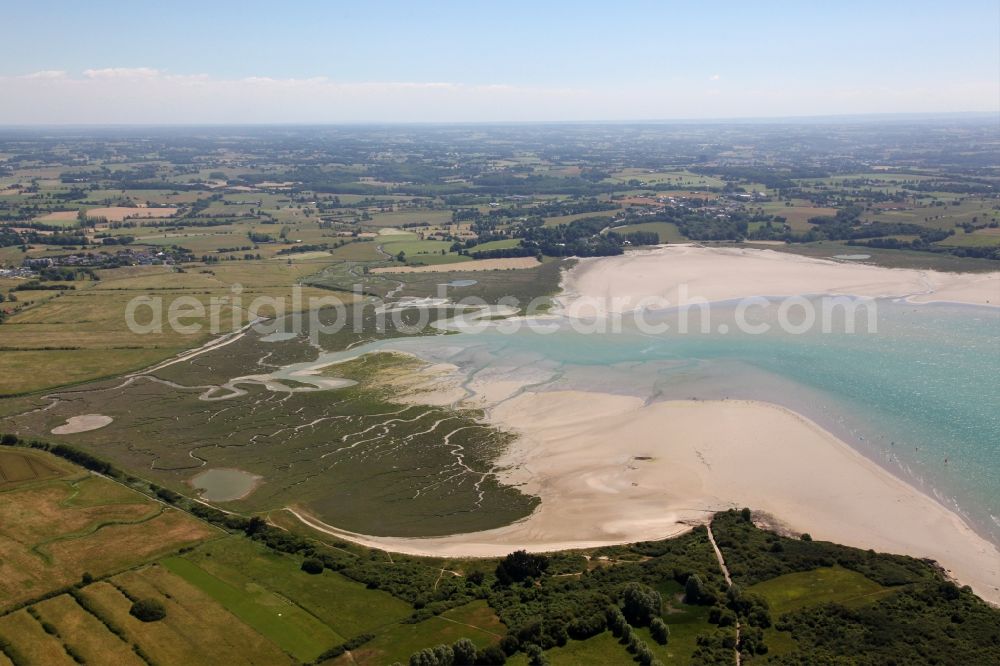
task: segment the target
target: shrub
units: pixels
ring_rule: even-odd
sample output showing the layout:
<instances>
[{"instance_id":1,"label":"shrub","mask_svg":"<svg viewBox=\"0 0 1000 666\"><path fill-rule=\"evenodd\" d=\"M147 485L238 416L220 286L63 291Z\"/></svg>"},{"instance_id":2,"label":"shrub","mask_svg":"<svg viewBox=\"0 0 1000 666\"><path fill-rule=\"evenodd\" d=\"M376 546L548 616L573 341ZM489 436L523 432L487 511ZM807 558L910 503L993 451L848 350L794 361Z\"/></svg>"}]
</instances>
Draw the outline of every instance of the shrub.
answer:
<instances>
[{"instance_id":1,"label":"shrub","mask_svg":"<svg viewBox=\"0 0 1000 666\"><path fill-rule=\"evenodd\" d=\"M161 620L166 617L166 608L158 599L148 598L135 601L130 610L130 614L143 622L153 622Z\"/></svg>"},{"instance_id":2,"label":"shrub","mask_svg":"<svg viewBox=\"0 0 1000 666\"><path fill-rule=\"evenodd\" d=\"M454 657L453 663L457 666L472 666L476 663L477 653L477 649L474 643L470 640L466 638L461 638L452 645L452 649Z\"/></svg>"},{"instance_id":3,"label":"shrub","mask_svg":"<svg viewBox=\"0 0 1000 666\"><path fill-rule=\"evenodd\" d=\"M324 566L323 562L315 558L306 558L301 565L301 570L309 574L314 575L320 574L324 571Z\"/></svg>"},{"instance_id":4,"label":"shrub","mask_svg":"<svg viewBox=\"0 0 1000 666\"><path fill-rule=\"evenodd\" d=\"M691 574L687 579L685 583L685 592L684 601L689 604L697 604L701 603L705 595L704 590L704 585L700 578L697 574Z\"/></svg>"},{"instance_id":5,"label":"shrub","mask_svg":"<svg viewBox=\"0 0 1000 666\"><path fill-rule=\"evenodd\" d=\"M519 550L509 554L497 565L496 576L502 584L509 585L514 582L520 582L530 577L537 578L541 576L548 567L548 558L543 555L530 554L523 550Z\"/></svg>"},{"instance_id":6,"label":"shrub","mask_svg":"<svg viewBox=\"0 0 1000 666\"><path fill-rule=\"evenodd\" d=\"M661 645L666 645L669 640L669 628L662 618L656 617L650 621L650 631L654 640Z\"/></svg>"},{"instance_id":7,"label":"shrub","mask_svg":"<svg viewBox=\"0 0 1000 666\"><path fill-rule=\"evenodd\" d=\"M452 666L454 663L454 652L452 647L448 645L442 644L434 647L421 650L413 654L410 658L409 662L410 666Z\"/></svg>"},{"instance_id":8,"label":"shrub","mask_svg":"<svg viewBox=\"0 0 1000 666\"><path fill-rule=\"evenodd\" d=\"M662 608L662 601L660 593L647 586L637 582L630 582L623 588L623 613L629 623L634 625L641 626L648 624L651 618L660 615Z\"/></svg>"}]
</instances>

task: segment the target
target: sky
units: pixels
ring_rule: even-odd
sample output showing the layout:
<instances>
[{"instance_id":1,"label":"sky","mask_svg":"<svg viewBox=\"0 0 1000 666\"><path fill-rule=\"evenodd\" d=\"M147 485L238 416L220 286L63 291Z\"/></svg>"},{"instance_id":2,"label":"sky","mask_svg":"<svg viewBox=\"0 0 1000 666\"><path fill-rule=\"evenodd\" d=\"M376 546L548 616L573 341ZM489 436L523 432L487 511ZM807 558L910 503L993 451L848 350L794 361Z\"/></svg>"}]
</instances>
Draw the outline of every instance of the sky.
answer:
<instances>
[{"instance_id":1,"label":"sky","mask_svg":"<svg viewBox=\"0 0 1000 666\"><path fill-rule=\"evenodd\" d=\"M671 120L898 113L1000 112L1000 2L975 0L886 2L755 2L519 1L280 1L146 2L34 0L2 3L3 38L0 42L0 124L166 124Z\"/></svg>"}]
</instances>

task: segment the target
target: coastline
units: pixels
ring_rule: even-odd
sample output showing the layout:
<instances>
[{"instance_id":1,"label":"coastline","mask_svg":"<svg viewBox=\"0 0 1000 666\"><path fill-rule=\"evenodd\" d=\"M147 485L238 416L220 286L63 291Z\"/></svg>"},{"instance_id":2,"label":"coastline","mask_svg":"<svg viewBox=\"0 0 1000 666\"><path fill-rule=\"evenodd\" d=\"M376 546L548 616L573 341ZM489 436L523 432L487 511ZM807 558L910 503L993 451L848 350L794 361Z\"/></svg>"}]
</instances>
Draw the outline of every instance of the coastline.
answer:
<instances>
[{"instance_id":1,"label":"coastline","mask_svg":"<svg viewBox=\"0 0 1000 666\"><path fill-rule=\"evenodd\" d=\"M541 498L541 504L531 516L507 526L481 532L440 537L377 537L339 530L294 507L288 508L310 527L368 546L412 555L442 557L494 557L519 549L540 552L593 547L674 537L709 519L713 512L746 505L776 517L787 530L842 544L932 559L961 584L968 584L985 600L1000 605L1000 552L942 504L887 471L810 420L790 410L766 402L743 400L646 402L636 397L578 391L524 392L489 409L490 421L522 435L497 463L501 479Z\"/></svg>"},{"instance_id":2,"label":"coastline","mask_svg":"<svg viewBox=\"0 0 1000 666\"><path fill-rule=\"evenodd\" d=\"M744 399L648 401L640 397L587 390L534 390L528 378L479 376L474 383L462 382L454 365L438 362L395 386L404 401L483 409L491 423L521 435L495 464L498 478L542 499L534 514L510 525L482 532L425 538L379 537L352 533L323 523L299 507L285 507L302 521L317 530L372 547L414 555L441 557L494 557L518 549L552 551L669 538L707 521L714 512L744 505L773 516L788 531L848 545L933 559L951 576L993 604L1000 604L1000 549L972 529L961 516L797 411L765 401ZM1000 307L1000 273L965 275L845 264L764 250L669 246L607 258L582 260L562 277L561 315L574 317L574 303L624 296L625 307L650 296L677 296L679 284L691 285L687 297L721 301L765 293L775 296L827 293L899 298L916 303L945 301ZM584 316L605 316L616 310L585 311Z\"/></svg>"}]
</instances>

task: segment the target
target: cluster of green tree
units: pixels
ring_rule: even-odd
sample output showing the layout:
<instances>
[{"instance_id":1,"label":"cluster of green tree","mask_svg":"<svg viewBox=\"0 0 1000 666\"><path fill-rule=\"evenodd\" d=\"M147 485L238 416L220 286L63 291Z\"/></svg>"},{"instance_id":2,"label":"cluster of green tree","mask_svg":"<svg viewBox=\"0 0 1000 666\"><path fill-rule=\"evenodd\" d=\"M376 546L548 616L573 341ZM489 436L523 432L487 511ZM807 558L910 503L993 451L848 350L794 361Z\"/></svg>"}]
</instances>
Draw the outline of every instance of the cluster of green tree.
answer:
<instances>
[{"instance_id":1,"label":"cluster of green tree","mask_svg":"<svg viewBox=\"0 0 1000 666\"><path fill-rule=\"evenodd\" d=\"M565 256L608 256L622 254L622 245L620 239L608 237L600 232L609 224L606 217L587 217L567 223L549 227L541 226L525 226L521 229L522 247L534 254L540 252L545 255L558 257Z\"/></svg>"},{"instance_id":2,"label":"cluster of green tree","mask_svg":"<svg viewBox=\"0 0 1000 666\"><path fill-rule=\"evenodd\" d=\"M975 247L955 247L936 245L922 237L909 241L893 238L876 238L866 241L851 240L846 244L883 249L901 249L946 254L963 258L973 258L993 260L1000 260L1000 247L981 246Z\"/></svg>"},{"instance_id":3,"label":"cluster of green tree","mask_svg":"<svg viewBox=\"0 0 1000 666\"><path fill-rule=\"evenodd\" d=\"M483 218L503 218L514 219L530 216L543 218L548 217L585 214L617 210L618 206L615 202L603 201L592 197L584 199L574 199L558 201L538 202L532 202L528 205L505 206L490 209L485 215L477 208L460 209L453 212L453 222L477 220Z\"/></svg>"},{"instance_id":4,"label":"cluster of green tree","mask_svg":"<svg viewBox=\"0 0 1000 666\"><path fill-rule=\"evenodd\" d=\"M851 609L838 604L825 604L785 614L776 625L776 629L789 632L797 645L797 649L770 661L782 665L809 663L845 663L873 666L889 664L1000 664L1000 612L989 607L971 593L944 580L915 584L871 605Z\"/></svg>"},{"instance_id":5,"label":"cluster of green tree","mask_svg":"<svg viewBox=\"0 0 1000 666\"><path fill-rule=\"evenodd\" d=\"M997 193L995 185L984 181L977 181L969 180L960 182L952 181L943 181L933 180L931 181L921 181L911 185L907 185L907 189L909 189L920 192L944 192L960 194L977 194L988 195Z\"/></svg>"},{"instance_id":6,"label":"cluster of green tree","mask_svg":"<svg viewBox=\"0 0 1000 666\"><path fill-rule=\"evenodd\" d=\"M5 247L12 247L25 244L25 241L19 233L5 227L0 229L0 248Z\"/></svg>"},{"instance_id":7,"label":"cluster of green tree","mask_svg":"<svg viewBox=\"0 0 1000 666\"><path fill-rule=\"evenodd\" d=\"M165 219L143 218L141 222L141 227L155 228L159 228L164 231L175 230L180 230L184 227L210 227L230 225L236 222L250 221L254 221L256 218L248 217L242 217L235 221L231 218L198 217L198 218L185 217L183 221L183 226L180 226L176 220Z\"/></svg>"},{"instance_id":8,"label":"cluster of green tree","mask_svg":"<svg viewBox=\"0 0 1000 666\"><path fill-rule=\"evenodd\" d=\"M256 244L266 243L270 243L275 242L274 237L268 234L259 232L252 231L248 231L248 237L250 241Z\"/></svg>"},{"instance_id":9,"label":"cluster of green tree","mask_svg":"<svg viewBox=\"0 0 1000 666\"><path fill-rule=\"evenodd\" d=\"M27 280L29 281L19 283L10 290L13 291L67 291L76 289L75 285L57 284L47 284L37 280Z\"/></svg>"},{"instance_id":10,"label":"cluster of green tree","mask_svg":"<svg viewBox=\"0 0 1000 666\"><path fill-rule=\"evenodd\" d=\"M521 650L530 655L535 648L545 650L565 644L569 639L583 640L611 629L637 656L648 654L624 634L623 624L649 626L654 635L668 640L669 629L663 630L663 600L654 589L668 583L691 588L684 603L712 606L725 603L725 582L718 568L705 528L701 527L682 537L666 541L648 542L604 550L608 558L615 558L613 565L586 570L572 576L549 575L553 565L544 563L543 556L512 552L498 566L495 584L489 588L488 600L508 629L508 634L501 642L501 648L509 655ZM710 627L704 634L704 663L730 663L735 640L732 630L719 632ZM722 639L729 636L728 648Z\"/></svg>"},{"instance_id":11,"label":"cluster of green tree","mask_svg":"<svg viewBox=\"0 0 1000 666\"><path fill-rule=\"evenodd\" d=\"M378 181L394 183L392 186L359 181L359 175L356 169L346 168L330 168L329 164L316 165L294 162L289 170L276 174L242 174L229 182L241 185L257 185L268 180L290 181L296 183L291 188L292 193L352 194L375 197L393 194L409 194L415 196L435 196L467 190L468 186L460 183L450 184L444 181L445 177L456 175L449 167L410 163L406 164L369 164L366 175ZM359 163L369 163L371 155L361 158Z\"/></svg>"},{"instance_id":12,"label":"cluster of green tree","mask_svg":"<svg viewBox=\"0 0 1000 666\"><path fill-rule=\"evenodd\" d=\"M609 182L595 182L579 177L563 177L533 174L529 175L515 175L505 172L483 174L475 178L473 183L478 188L500 196L521 195L526 196L538 194L557 194L581 197L590 197L608 193L618 189L625 190L625 186Z\"/></svg>"},{"instance_id":13,"label":"cluster of green tree","mask_svg":"<svg viewBox=\"0 0 1000 666\"><path fill-rule=\"evenodd\" d=\"M751 166L714 166L712 167L690 167L691 172L711 176L716 176L728 181L740 181L748 183L762 183L766 188L783 190L798 187L793 179L810 178L825 178L830 175L826 170L806 167L786 168L771 168Z\"/></svg>"},{"instance_id":14,"label":"cluster of green tree","mask_svg":"<svg viewBox=\"0 0 1000 666\"><path fill-rule=\"evenodd\" d=\"M78 231L65 231L49 234L44 234L33 232L23 234L24 242L34 244L39 244L63 246L86 246L88 242L87 237Z\"/></svg>"},{"instance_id":15,"label":"cluster of green tree","mask_svg":"<svg viewBox=\"0 0 1000 666\"><path fill-rule=\"evenodd\" d=\"M689 212L678 215L659 215L655 217L673 222L684 236L692 240L704 241L719 240L741 240L747 237L751 217L744 214L731 214L724 217L707 216L693 212Z\"/></svg>"},{"instance_id":16,"label":"cluster of green tree","mask_svg":"<svg viewBox=\"0 0 1000 666\"><path fill-rule=\"evenodd\" d=\"M960 588L949 581L931 563L911 557L867 551L809 538L790 539L756 528L751 521L748 509L742 513L731 511L716 514L712 524L714 534L736 585L749 585L789 573L837 565L853 570L884 586L898 588L898 592L862 608L852 609L830 603L784 614L774 625L781 631L790 631L798 646L795 652L771 659L781 664L822 663L898 664L925 663L983 664L1000 662L1000 612L976 597L968 587Z\"/></svg>"},{"instance_id":17,"label":"cluster of green tree","mask_svg":"<svg viewBox=\"0 0 1000 666\"><path fill-rule=\"evenodd\" d=\"M962 228L967 233L971 233L977 230L988 228L995 229L1000 227L1000 221L993 219L988 222L979 223L978 216L974 216L971 221L956 223L956 226Z\"/></svg>"},{"instance_id":18,"label":"cluster of green tree","mask_svg":"<svg viewBox=\"0 0 1000 666\"><path fill-rule=\"evenodd\" d=\"M935 573L926 563L908 556L875 553L828 542L785 538L771 532L759 529L746 517L735 511L718 513L713 522L713 530L718 546L722 549L732 578L742 585L752 585L784 574L837 565L856 571L883 585L892 586L936 578Z\"/></svg>"},{"instance_id":19,"label":"cluster of green tree","mask_svg":"<svg viewBox=\"0 0 1000 666\"><path fill-rule=\"evenodd\" d=\"M409 662L410 666L444 666L503 665L506 661L506 656L500 648L495 645L491 645L479 650L472 641L463 637L451 645L443 644L423 649L411 655Z\"/></svg>"},{"instance_id":20,"label":"cluster of green tree","mask_svg":"<svg viewBox=\"0 0 1000 666\"><path fill-rule=\"evenodd\" d=\"M122 235L120 236L105 236L101 237L101 243L104 245L129 245L133 243L136 237L129 235Z\"/></svg>"},{"instance_id":21,"label":"cluster of green tree","mask_svg":"<svg viewBox=\"0 0 1000 666\"><path fill-rule=\"evenodd\" d=\"M52 198L62 201L73 201L85 199L87 196L86 190L78 187L74 187L64 192L56 192L52 194Z\"/></svg>"},{"instance_id":22,"label":"cluster of green tree","mask_svg":"<svg viewBox=\"0 0 1000 666\"><path fill-rule=\"evenodd\" d=\"M647 644L635 632L632 624L620 608L616 606L610 606L605 614L608 628L621 644L625 645L628 652L634 655L636 660L643 666L662 666L662 662L657 659ZM659 594L647 587L645 592L639 592L643 596L656 603L655 611L649 610L656 613L655 621L666 631L668 636L669 632L659 616L661 603ZM629 587L625 591L625 607L628 608L629 600ZM629 584L640 588L645 587L638 584ZM665 636L662 643L666 643ZM650 624L649 619L645 623Z\"/></svg>"},{"instance_id":23,"label":"cluster of green tree","mask_svg":"<svg viewBox=\"0 0 1000 666\"><path fill-rule=\"evenodd\" d=\"M363 633L348 640L320 654L316 659L314 663L321 664L337 658L349 651L354 650L369 642L376 637L370 633Z\"/></svg>"},{"instance_id":24,"label":"cluster of green tree","mask_svg":"<svg viewBox=\"0 0 1000 666\"><path fill-rule=\"evenodd\" d=\"M222 261L235 261L242 260L247 261L260 260L262 256L258 253L243 253L242 256L232 255L219 257L219 255L201 255L200 262L208 264L216 264Z\"/></svg>"},{"instance_id":25,"label":"cluster of green tree","mask_svg":"<svg viewBox=\"0 0 1000 666\"><path fill-rule=\"evenodd\" d=\"M279 250L275 255L282 255L321 251L329 250L329 245L325 243L319 244L298 244L288 248L284 248Z\"/></svg>"}]
</instances>

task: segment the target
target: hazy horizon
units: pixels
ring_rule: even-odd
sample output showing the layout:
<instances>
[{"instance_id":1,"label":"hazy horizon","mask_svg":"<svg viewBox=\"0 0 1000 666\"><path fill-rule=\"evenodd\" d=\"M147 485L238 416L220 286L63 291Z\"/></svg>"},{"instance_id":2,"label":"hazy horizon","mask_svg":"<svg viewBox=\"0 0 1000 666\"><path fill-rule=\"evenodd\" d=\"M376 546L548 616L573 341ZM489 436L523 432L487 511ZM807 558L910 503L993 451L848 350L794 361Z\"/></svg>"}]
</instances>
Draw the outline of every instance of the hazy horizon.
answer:
<instances>
[{"instance_id":1,"label":"hazy horizon","mask_svg":"<svg viewBox=\"0 0 1000 666\"><path fill-rule=\"evenodd\" d=\"M1 125L149 125L707 121L846 116L880 114L1000 113L1000 5L977 0L946 5L926 2L870 6L852 1L817 8L780 3L761 8L721 2L711 14L686 5L638 2L618 3L612 11L598 3L473 5L447 2L424 7L392 1L345 7L310 1L289 2L278 11L264 3L217 3L206 7L184 1L157 8L113 1L71 6L46 1L13 6L5 12L8 29L0 49Z\"/></svg>"}]
</instances>

